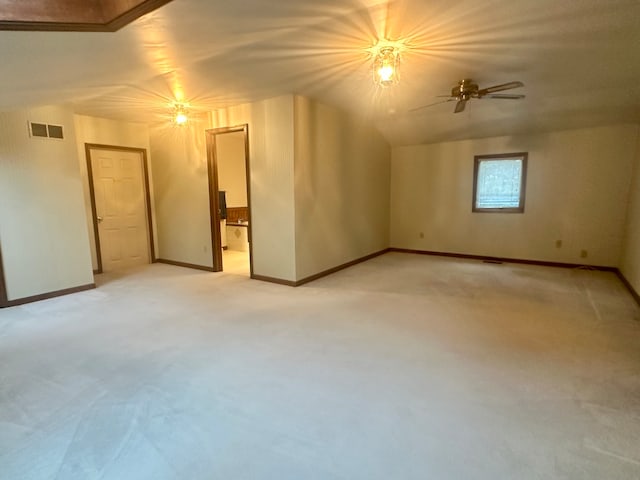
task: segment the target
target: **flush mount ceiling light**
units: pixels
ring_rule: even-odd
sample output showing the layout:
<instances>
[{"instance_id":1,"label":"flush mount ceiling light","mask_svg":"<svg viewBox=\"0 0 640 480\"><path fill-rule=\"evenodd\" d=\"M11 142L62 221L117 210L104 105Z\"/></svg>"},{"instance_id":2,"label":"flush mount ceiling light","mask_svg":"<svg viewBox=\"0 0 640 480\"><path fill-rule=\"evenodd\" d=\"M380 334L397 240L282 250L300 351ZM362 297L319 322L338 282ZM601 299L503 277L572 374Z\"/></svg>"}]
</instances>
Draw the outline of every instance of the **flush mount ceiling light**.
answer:
<instances>
[{"instance_id":1,"label":"flush mount ceiling light","mask_svg":"<svg viewBox=\"0 0 640 480\"><path fill-rule=\"evenodd\" d=\"M188 120L188 117L185 104L175 104L174 109L175 107L173 118L174 124L181 126L186 124Z\"/></svg>"},{"instance_id":2,"label":"flush mount ceiling light","mask_svg":"<svg viewBox=\"0 0 640 480\"><path fill-rule=\"evenodd\" d=\"M373 50L374 57L373 64L373 68L374 82L383 87L387 87L398 83L399 79L400 50L399 46L386 42L380 42Z\"/></svg>"}]
</instances>

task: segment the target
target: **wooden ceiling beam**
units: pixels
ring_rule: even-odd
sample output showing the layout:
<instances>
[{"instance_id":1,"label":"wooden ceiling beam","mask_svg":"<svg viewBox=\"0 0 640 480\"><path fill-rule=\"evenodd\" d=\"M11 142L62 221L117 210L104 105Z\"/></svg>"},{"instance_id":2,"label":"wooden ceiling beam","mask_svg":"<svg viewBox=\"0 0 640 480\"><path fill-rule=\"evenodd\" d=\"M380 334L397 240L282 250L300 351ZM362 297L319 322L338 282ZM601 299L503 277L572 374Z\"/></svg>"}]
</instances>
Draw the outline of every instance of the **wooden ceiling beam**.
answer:
<instances>
[{"instance_id":1,"label":"wooden ceiling beam","mask_svg":"<svg viewBox=\"0 0 640 480\"><path fill-rule=\"evenodd\" d=\"M20 0L0 0L0 30L45 31L114 32L144 15L170 2L172 0L32 0L28 1Z\"/></svg>"}]
</instances>

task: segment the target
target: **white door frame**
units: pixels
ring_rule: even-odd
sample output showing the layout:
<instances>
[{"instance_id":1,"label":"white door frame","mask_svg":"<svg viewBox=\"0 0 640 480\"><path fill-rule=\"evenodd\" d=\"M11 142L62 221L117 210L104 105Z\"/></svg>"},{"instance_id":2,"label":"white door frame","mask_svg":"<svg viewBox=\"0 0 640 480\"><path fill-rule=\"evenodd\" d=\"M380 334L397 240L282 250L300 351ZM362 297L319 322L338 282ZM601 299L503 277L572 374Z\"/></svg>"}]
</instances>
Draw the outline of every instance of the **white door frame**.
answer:
<instances>
[{"instance_id":1,"label":"white door frame","mask_svg":"<svg viewBox=\"0 0 640 480\"><path fill-rule=\"evenodd\" d=\"M155 263L156 261L151 211L150 186L148 170L147 153L146 149L140 148L118 146L99 144L85 143L85 148L90 198L97 260L97 268L94 273L102 273L103 269L100 242L95 196L95 190L93 178L93 171L91 154L91 150L100 150L121 151L139 153L141 158L143 173L143 184L146 209L149 257L151 263Z\"/></svg>"}]
</instances>

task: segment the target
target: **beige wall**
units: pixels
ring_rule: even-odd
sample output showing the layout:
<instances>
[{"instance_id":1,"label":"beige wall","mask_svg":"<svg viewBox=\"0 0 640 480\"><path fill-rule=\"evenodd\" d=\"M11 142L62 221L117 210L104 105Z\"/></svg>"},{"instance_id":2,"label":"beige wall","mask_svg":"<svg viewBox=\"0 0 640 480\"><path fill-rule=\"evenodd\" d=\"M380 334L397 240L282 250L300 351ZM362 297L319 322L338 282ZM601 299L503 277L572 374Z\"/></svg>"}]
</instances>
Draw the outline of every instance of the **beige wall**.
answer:
<instances>
[{"instance_id":1,"label":"beige wall","mask_svg":"<svg viewBox=\"0 0 640 480\"><path fill-rule=\"evenodd\" d=\"M173 125L159 125L150 129L150 144L157 237L157 258L206 267L213 267L208 175L205 131L209 126L208 118L193 118L185 125L180 127Z\"/></svg>"},{"instance_id":2,"label":"beige wall","mask_svg":"<svg viewBox=\"0 0 640 480\"><path fill-rule=\"evenodd\" d=\"M79 115L74 115L74 121L77 143L77 152L82 180L87 223L91 249L93 270L97 269L98 265L95 244L89 187L87 172L87 162L85 150L85 143L90 143L126 147L142 148L146 150L149 157L149 133L147 125L138 123L122 122L101 118ZM152 177L151 167L149 162L149 176ZM157 245L157 239L154 228L154 241ZM154 192L150 192L152 199ZM152 206L152 216L153 214L153 203Z\"/></svg>"},{"instance_id":3,"label":"beige wall","mask_svg":"<svg viewBox=\"0 0 640 480\"><path fill-rule=\"evenodd\" d=\"M636 126L636 139L635 161L629 198L625 235L622 259L620 265L620 270L637 292L640 292L640 126Z\"/></svg>"},{"instance_id":4,"label":"beige wall","mask_svg":"<svg viewBox=\"0 0 640 480\"><path fill-rule=\"evenodd\" d=\"M244 207L248 206L247 199L246 166L245 157L245 149L244 132L230 132L216 135L216 150L218 173L218 189L226 192L226 201L228 207Z\"/></svg>"},{"instance_id":5,"label":"beige wall","mask_svg":"<svg viewBox=\"0 0 640 480\"><path fill-rule=\"evenodd\" d=\"M355 119L337 109L323 105L303 97L295 96L295 222L296 244L296 280L301 279L389 247L389 197L390 147L378 132L361 121Z\"/></svg>"},{"instance_id":6,"label":"beige wall","mask_svg":"<svg viewBox=\"0 0 640 480\"><path fill-rule=\"evenodd\" d=\"M621 256L627 200L636 146L637 126L625 125L557 132L545 134L492 138L426 145L394 148L392 153L391 186L391 246L401 248L607 266L618 266ZM529 151L525 214L471 213L474 154ZM588 258L580 258L580 250L587 250ZM556 248L556 240L562 240L562 248Z\"/></svg>"},{"instance_id":7,"label":"beige wall","mask_svg":"<svg viewBox=\"0 0 640 480\"><path fill-rule=\"evenodd\" d=\"M233 107L212 112L212 126L216 128L248 124L249 128L251 217L253 265L254 274L291 281L295 280L295 246L293 168L294 159L293 144L293 95L286 95L262 101Z\"/></svg>"},{"instance_id":8,"label":"beige wall","mask_svg":"<svg viewBox=\"0 0 640 480\"><path fill-rule=\"evenodd\" d=\"M0 113L0 237L8 299L13 300L93 283L91 256L83 198L83 188L78 163L73 113L64 107L43 107L35 109ZM29 138L27 121L60 125L64 126L65 140Z\"/></svg>"}]
</instances>

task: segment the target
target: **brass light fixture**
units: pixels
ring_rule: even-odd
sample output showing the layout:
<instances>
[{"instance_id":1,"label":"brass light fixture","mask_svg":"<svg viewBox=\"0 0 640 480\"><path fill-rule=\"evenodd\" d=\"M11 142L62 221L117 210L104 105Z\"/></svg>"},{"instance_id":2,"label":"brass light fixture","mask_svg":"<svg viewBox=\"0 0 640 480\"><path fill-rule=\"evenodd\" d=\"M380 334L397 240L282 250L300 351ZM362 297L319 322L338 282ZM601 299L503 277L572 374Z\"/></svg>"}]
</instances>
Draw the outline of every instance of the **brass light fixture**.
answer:
<instances>
[{"instance_id":1,"label":"brass light fixture","mask_svg":"<svg viewBox=\"0 0 640 480\"><path fill-rule=\"evenodd\" d=\"M375 50L375 55L373 65L374 82L382 87L387 87L398 83L399 77L400 51L398 47L390 44L379 44Z\"/></svg>"},{"instance_id":2,"label":"brass light fixture","mask_svg":"<svg viewBox=\"0 0 640 480\"><path fill-rule=\"evenodd\" d=\"M188 118L186 110L186 106L183 104L177 103L179 104L175 104L175 109L173 119L176 125L181 126L187 124Z\"/></svg>"}]
</instances>

